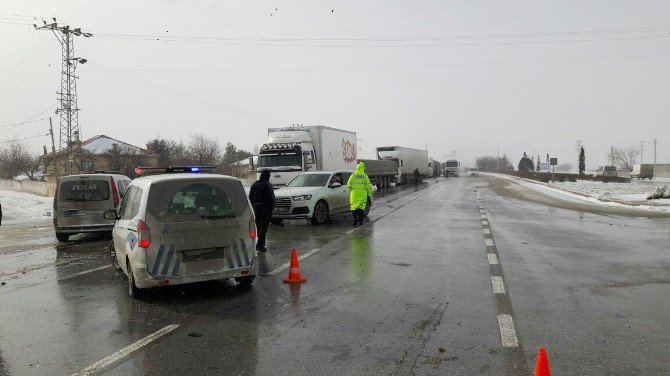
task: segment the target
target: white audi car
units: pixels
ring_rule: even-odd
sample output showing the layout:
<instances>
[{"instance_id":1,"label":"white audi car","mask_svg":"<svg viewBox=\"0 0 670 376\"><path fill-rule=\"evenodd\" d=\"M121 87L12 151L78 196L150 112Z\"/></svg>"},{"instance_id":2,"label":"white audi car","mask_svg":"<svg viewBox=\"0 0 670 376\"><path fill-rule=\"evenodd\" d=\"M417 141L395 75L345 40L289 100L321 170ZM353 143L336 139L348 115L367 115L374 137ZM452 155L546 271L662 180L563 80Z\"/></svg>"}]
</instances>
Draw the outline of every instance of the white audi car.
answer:
<instances>
[{"instance_id":1,"label":"white audi car","mask_svg":"<svg viewBox=\"0 0 670 376\"><path fill-rule=\"evenodd\" d=\"M309 219L314 224L322 224L328 221L333 214L350 213L349 190L346 184L353 171L339 170L338 171L308 172L299 175L286 186L275 191L275 206L272 216L272 222L277 223L285 219ZM373 201L370 197L365 211L367 215Z\"/></svg>"}]
</instances>

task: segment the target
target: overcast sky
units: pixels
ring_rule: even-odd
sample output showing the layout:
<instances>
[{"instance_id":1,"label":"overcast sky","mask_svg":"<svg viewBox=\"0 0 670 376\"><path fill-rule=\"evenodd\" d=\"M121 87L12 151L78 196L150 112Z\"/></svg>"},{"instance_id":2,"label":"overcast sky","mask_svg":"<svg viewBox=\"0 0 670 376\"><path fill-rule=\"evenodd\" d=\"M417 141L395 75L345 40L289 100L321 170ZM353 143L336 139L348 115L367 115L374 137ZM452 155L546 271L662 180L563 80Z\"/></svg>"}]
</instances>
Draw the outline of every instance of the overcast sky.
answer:
<instances>
[{"instance_id":1,"label":"overcast sky","mask_svg":"<svg viewBox=\"0 0 670 376\"><path fill-rule=\"evenodd\" d=\"M658 138L658 162L670 162L670 1L530 1L271 1L38 1L2 0L0 8L0 140L30 137L48 131L48 120L8 127L2 126L53 115L53 108L36 117L55 103L60 79L60 45L49 31L32 31L33 17L55 17L61 22L94 34L93 38L75 38L76 55L89 60L78 68L78 89L82 138L105 134L139 146L155 136L187 140L192 133L202 133L248 150L265 141L267 128L297 123L326 125L358 132L362 157L372 157L375 145L427 146L433 158L443 160L453 152L468 166L481 155L507 154L516 164L524 150L533 155L548 153L577 166L576 143L581 139L587 151L587 169L604 163L609 146L630 147L645 141L644 162L653 160L652 139ZM26 140L36 153L51 142L47 136Z\"/></svg>"}]
</instances>

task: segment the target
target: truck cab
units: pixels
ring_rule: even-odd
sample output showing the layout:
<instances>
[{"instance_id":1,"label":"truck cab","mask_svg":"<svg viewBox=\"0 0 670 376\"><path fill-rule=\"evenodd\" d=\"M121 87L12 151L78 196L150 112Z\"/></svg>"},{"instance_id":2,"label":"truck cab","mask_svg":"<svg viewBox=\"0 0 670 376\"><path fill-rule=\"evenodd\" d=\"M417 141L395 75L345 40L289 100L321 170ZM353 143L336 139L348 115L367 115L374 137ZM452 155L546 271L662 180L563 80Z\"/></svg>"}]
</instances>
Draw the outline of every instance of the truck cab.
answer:
<instances>
[{"instance_id":1,"label":"truck cab","mask_svg":"<svg viewBox=\"0 0 670 376\"><path fill-rule=\"evenodd\" d=\"M455 159L451 159L446 161L445 168L445 176L453 176L457 177L459 176L460 166L460 162L457 162L459 161Z\"/></svg>"}]
</instances>

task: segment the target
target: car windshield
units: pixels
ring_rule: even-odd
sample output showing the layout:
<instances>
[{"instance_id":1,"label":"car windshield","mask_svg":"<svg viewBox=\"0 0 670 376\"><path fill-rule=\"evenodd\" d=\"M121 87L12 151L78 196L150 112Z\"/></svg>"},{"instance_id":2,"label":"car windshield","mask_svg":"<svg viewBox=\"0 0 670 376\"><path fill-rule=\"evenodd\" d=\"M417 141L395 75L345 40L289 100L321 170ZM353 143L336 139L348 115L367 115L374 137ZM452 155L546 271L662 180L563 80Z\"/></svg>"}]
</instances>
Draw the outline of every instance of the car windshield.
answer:
<instances>
[{"instance_id":1,"label":"car windshield","mask_svg":"<svg viewBox=\"0 0 670 376\"><path fill-rule=\"evenodd\" d=\"M473 168L471 169L469 170L475 172L479 171L475 168Z\"/></svg>"},{"instance_id":2,"label":"car windshield","mask_svg":"<svg viewBox=\"0 0 670 376\"><path fill-rule=\"evenodd\" d=\"M287 186L290 187L318 187L325 186L329 180L331 174L301 174L292 180Z\"/></svg>"},{"instance_id":3,"label":"car windshield","mask_svg":"<svg viewBox=\"0 0 670 376\"><path fill-rule=\"evenodd\" d=\"M604 170L606 171L613 172L611 171L616 171L616 167L612 166L605 166Z\"/></svg>"},{"instance_id":4,"label":"car windshield","mask_svg":"<svg viewBox=\"0 0 670 376\"><path fill-rule=\"evenodd\" d=\"M448 161L447 163L446 161L446 166L449 167L456 167L458 166L458 162L456 161Z\"/></svg>"},{"instance_id":5,"label":"car windshield","mask_svg":"<svg viewBox=\"0 0 670 376\"><path fill-rule=\"evenodd\" d=\"M260 155L259 157L258 166L262 168L265 167L293 167L302 168L302 159L300 154L296 153L286 153L282 154Z\"/></svg>"},{"instance_id":6,"label":"car windshield","mask_svg":"<svg viewBox=\"0 0 670 376\"><path fill-rule=\"evenodd\" d=\"M62 181L59 191L60 201L104 201L110 199L110 191L108 181L83 179L81 180Z\"/></svg>"}]
</instances>

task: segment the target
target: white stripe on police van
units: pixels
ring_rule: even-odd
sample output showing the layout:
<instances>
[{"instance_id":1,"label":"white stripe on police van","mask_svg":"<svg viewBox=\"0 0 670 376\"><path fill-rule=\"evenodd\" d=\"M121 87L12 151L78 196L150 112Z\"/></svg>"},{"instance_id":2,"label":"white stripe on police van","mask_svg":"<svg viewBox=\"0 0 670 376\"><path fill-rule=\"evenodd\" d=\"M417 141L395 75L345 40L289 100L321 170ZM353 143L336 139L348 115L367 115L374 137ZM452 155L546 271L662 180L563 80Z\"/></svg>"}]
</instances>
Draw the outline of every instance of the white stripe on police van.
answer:
<instances>
[{"instance_id":1,"label":"white stripe on police van","mask_svg":"<svg viewBox=\"0 0 670 376\"><path fill-rule=\"evenodd\" d=\"M488 253L487 255L489 264L493 265L497 265L498 263L497 257L496 254Z\"/></svg>"},{"instance_id":2,"label":"white stripe on police van","mask_svg":"<svg viewBox=\"0 0 670 376\"><path fill-rule=\"evenodd\" d=\"M494 246L493 241L492 239L488 238L486 238L485 241L486 246L491 247L493 247Z\"/></svg>"},{"instance_id":3,"label":"white stripe on police van","mask_svg":"<svg viewBox=\"0 0 670 376\"><path fill-rule=\"evenodd\" d=\"M518 347L518 340L516 335L512 316L507 314L499 314L498 317L502 343L503 347Z\"/></svg>"},{"instance_id":4,"label":"white stripe on police van","mask_svg":"<svg viewBox=\"0 0 670 376\"><path fill-rule=\"evenodd\" d=\"M181 325L175 324L171 324L143 338L128 346L105 358L93 364L72 375L75 376L81 376L94 374L125 357L138 350L144 346L178 328Z\"/></svg>"},{"instance_id":5,"label":"white stripe on police van","mask_svg":"<svg viewBox=\"0 0 670 376\"><path fill-rule=\"evenodd\" d=\"M492 276L491 279L493 291L496 294L505 294L505 290L503 282L502 277L498 276Z\"/></svg>"}]
</instances>

